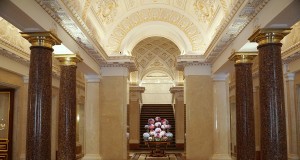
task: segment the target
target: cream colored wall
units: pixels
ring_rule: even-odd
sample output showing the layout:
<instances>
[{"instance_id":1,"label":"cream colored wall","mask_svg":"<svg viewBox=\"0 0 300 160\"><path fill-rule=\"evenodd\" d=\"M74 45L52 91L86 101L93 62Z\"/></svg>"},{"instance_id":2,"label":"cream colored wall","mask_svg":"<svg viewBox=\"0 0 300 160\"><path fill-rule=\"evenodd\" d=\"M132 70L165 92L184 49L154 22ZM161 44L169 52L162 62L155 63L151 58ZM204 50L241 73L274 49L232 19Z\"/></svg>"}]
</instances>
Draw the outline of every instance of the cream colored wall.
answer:
<instances>
[{"instance_id":1,"label":"cream colored wall","mask_svg":"<svg viewBox=\"0 0 300 160\"><path fill-rule=\"evenodd\" d=\"M212 156L213 152L213 107L212 80L210 76L185 76L185 84L186 110L186 155L188 160L208 160Z\"/></svg>"},{"instance_id":2,"label":"cream colored wall","mask_svg":"<svg viewBox=\"0 0 300 160\"><path fill-rule=\"evenodd\" d=\"M142 94L143 104L171 104L172 99L172 95L169 90L174 85L171 83L145 83L140 86L145 87L145 92Z\"/></svg>"},{"instance_id":3,"label":"cream colored wall","mask_svg":"<svg viewBox=\"0 0 300 160\"><path fill-rule=\"evenodd\" d=\"M295 85L295 99L296 109L297 115L296 113L297 119L296 117L297 123L297 137L298 135L297 139L298 143L297 141L298 149L298 155L300 155L300 71L299 71L295 73L295 77L294 81Z\"/></svg>"},{"instance_id":4,"label":"cream colored wall","mask_svg":"<svg viewBox=\"0 0 300 160\"><path fill-rule=\"evenodd\" d=\"M100 153L103 160L127 160L127 141L126 137L127 123L127 77L123 76L105 76L101 79L100 88L100 123Z\"/></svg>"}]
</instances>

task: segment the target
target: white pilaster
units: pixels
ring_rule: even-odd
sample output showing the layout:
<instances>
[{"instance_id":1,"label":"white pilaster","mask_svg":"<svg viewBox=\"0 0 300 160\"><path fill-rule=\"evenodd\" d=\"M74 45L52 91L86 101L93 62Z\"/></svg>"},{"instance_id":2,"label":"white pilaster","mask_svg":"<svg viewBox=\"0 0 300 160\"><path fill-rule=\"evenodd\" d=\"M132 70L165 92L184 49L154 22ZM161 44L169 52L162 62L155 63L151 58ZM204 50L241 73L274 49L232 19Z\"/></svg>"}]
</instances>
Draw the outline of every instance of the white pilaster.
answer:
<instances>
[{"instance_id":1,"label":"white pilaster","mask_svg":"<svg viewBox=\"0 0 300 160\"><path fill-rule=\"evenodd\" d=\"M85 148L85 155L82 160L99 160L101 159L100 152L100 121L99 114L100 116L99 110L100 100L99 102L100 93L99 88L100 90L99 82L100 84L100 77L96 75L87 75L89 76L85 76L86 83L85 94L86 99L85 102L85 142L84 146Z\"/></svg>"},{"instance_id":2,"label":"white pilaster","mask_svg":"<svg viewBox=\"0 0 300 160\"><path fill-rule=\"evenodd\" d=\"M231 160L230 151L230 118L229 97L229 88L226 81L227 76L225 75L220 74L218 75L214 75L212 76L213 82L213 97L214 119L214 152L212 158L211 156L211 160Z\"/></svg>"},{"instance_id":3,"label":"white pilaster","mask_svg":"<svg viewBox=\"0 0 300 160\"><path fill-rule=\"evenodd\" d=\"M20 109L18 114L19 118L18 120L19 122L19 126L18 127L19 131L14 133L18 134L18 139L19 153L20 155L19 159L21 160L25 160L26 158L26 135L27 117L27 110L28 94L28 90L29 76L23 76L23 85L20 89L21 93L21 101L19 109Z\"/></svg>"},{"instance_id":4,"label":"white pilaster","mask_svg":"<svg viewBox=\"0 0 300 160\"><path fill-rule=\"evenodd\" d=\"M297 128L296 113L296 109L294 93L294 89L295 87L294 82L294 78L295 74L293 73L286 73L285 76L285 80L286 90L285 88L286 94L285 93L286 103L286 112L287 133L288 153L288 159L291 160L299 160L300 158L298 155L297 150L298 149L297 144Z\"/></svg>"}]
</instances>

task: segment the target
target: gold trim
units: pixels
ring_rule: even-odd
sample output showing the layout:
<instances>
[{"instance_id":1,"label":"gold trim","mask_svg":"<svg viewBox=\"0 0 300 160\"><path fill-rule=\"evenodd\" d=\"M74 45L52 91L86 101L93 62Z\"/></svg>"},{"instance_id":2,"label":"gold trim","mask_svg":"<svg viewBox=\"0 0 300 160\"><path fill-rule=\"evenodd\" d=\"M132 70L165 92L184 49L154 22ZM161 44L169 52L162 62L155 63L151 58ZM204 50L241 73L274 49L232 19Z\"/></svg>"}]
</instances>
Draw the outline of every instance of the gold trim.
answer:
<instances>
[{"instance_id":1,"label":"gold trim","mask_svg":"<svg viewBox=\"0 0 300 160\"><path fill-rule=\"evenodd\" d=\"M265 28L261 29L258 29L254 34L250 36L248 40L251 42L256 42L260 45L262 45L270 43L280 43L280 42L286 35L290 33L291 29L292 28Z\"/></svg>"},{"instance_id":2,"label":"gold trim","mask_svg":"<svg viewBox=\"0 0 300 160\"><path fill-rule=\"evenodd\" d=\"M253 63L253 59L259 54L256 52L234 52L228 59L232 61L235 61L236 65L238 63Z\"/></svg>"},{"instance_id":3,"label":"gold trim","mask_svg":"<svg viewBox=\"0 0 300 160\"><path fill-rule=\"evenodd\" d=\"M83 60L79 55L75 54L60 54L58 55L54 55L55 58L58 59L59 63L60 61L60 65L70 66L71 65L75 65Z\"/></svg>"},{"instance_id":4,"label":"gold trim","mask_svg":"<svg viewBox=\"0 0 300 160\"><path fill-rule=\"evenodd\" d=\"M26 39L30 42L32 46L40 46L50 48L55 45L59 45L61 44L61 40L54 35L53 33L49 32L21 32L21 36Z\"/></svg>"}]
</instances>

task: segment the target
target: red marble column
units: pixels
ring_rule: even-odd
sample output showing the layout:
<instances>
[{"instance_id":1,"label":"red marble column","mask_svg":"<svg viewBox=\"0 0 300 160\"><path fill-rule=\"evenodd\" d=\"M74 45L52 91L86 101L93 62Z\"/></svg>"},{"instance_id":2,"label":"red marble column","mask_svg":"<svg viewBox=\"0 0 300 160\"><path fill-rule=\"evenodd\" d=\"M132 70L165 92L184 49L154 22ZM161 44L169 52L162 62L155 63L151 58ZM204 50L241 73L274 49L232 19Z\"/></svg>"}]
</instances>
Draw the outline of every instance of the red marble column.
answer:
<instances>
[{"instance_id":1,"label":"red marble column","mask_svg":"<svg viewBox=\"0 0 300 160\"><path fill-rule=\"evenodd\" d=\"M73 54L67 55L57 55L55 56L61 63L60 87L59 94L59 109L58 132L58 160L76 160L76 68L77 68L76 64L82 60L80 57Z\"/></svg>"},{"instance_id":2,"label":"red marble column","mask_svg":"<svg viewBox=\"0 0 300 160\"><path fill-rule=\"evenodd\" d=\"M280 42L290 31L290 29L261 29L254 33L249 39L250 41L258 43L259 57L259 66L260 98L261 126L261 160L287 160L287 148L286 125L284 99L283 76L281 54L281 48L282 44Z\"/></svg>"},{"instance_id":3,"label":"red marble column","mask_svg":"<svg viewBox=\"0 0 300 160\"><path fill-rule=\"evenodd\" d=\"M48 32L31 32L29 33L21 33L23 37L29 41L32 45L31 47L29 76L28 99L27 123L26 152L26 159L31 160L51 160L51 117L52 75L52 54L53 50L51 46L62 43L59 39L50 33Z\"/></svg>"},{"instance_id":4,"label":"red marble column","mask_svg":"<svg viewBox=\"0 0 300 160\"><path fill-rule=\"evenodd\" d=\"M236 81L236 126L237 148L237 160L255 160L255 133L254 118L253 95L252 72L252 62L253 58L258 54L256 53L241 53L237 52L232 55L230 59L235 61L235 67L236 75L235 73Z\"/></svg>"}]
</instances>

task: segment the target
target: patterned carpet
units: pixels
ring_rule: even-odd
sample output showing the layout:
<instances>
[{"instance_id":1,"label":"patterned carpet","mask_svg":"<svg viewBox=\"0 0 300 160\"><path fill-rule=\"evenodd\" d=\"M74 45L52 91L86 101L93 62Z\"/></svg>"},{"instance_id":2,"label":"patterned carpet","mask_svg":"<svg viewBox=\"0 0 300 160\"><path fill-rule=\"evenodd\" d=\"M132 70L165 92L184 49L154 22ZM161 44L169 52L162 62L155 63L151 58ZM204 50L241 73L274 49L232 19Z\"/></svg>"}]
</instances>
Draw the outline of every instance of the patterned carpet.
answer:
<instances>
[{"instance_id":1,"label":"patterned carpet","mask_svg":"<svg viewBox=\"0 0 300 160\"><path fill-rule=\"evenodd\" d=\"M134 153L132 157L131 156L131 160L184 160L184 159L181 154L182 153L167 153L165 157L150 157L150 154L148 153Z\"/></svg>"}]
</instances>

